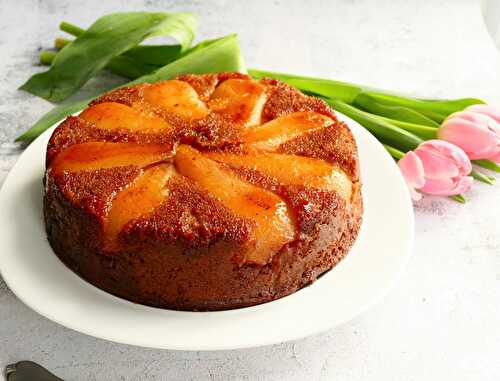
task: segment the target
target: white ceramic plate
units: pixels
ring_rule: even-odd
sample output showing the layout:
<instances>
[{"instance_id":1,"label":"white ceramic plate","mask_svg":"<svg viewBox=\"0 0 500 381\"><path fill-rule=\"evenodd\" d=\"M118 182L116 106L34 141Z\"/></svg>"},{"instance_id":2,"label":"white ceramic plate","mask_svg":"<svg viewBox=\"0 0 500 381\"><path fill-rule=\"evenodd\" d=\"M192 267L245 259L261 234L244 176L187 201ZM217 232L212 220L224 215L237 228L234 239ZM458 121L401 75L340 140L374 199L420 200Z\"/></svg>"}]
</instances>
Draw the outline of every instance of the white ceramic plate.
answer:
<instances>
[{"instance_id":1,"label":"white ceramic plate","mask_svg":"<svg viewBox=\"0 0 500 381\"><path fill-rule=\"evenodd\" d=\"M42 315L60 324L89 335L118 342L148 347L188 350L217 350L261 346L296 339L320 332L351 319L383 296L394 282L407 261L413 244L414 224L413 209L407 189L395 163L380 144L365 130L355 122L343 117L352 129L359 147L365 211L361 232L351 252L342 262L312 285L280 300L252 307L220 312L184 312L158 309L132 303L104 292L87 283L64 266L52 251L46 239L42 217L42 182L46 144L53 130L48 130L26 149L6 179L0 194L0 271L11 290L27 305Z\"/></svg>"}]
</instances>

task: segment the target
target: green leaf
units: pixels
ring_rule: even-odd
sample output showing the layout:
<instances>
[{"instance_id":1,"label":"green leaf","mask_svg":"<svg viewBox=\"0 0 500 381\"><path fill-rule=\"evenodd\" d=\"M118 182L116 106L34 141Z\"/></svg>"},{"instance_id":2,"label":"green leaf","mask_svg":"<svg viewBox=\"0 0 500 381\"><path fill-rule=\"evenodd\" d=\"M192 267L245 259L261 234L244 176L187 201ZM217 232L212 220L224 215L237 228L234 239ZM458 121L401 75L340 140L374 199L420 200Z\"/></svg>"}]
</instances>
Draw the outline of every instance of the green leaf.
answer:
<instances>
[{"instance_id":1,"label":"green leaf","mask_svg":"<svg viewBox=\"0 0 500 381\"><path fill-rule=\"evenodd\" d=\"M388 106L397 106L409 108L422 114L438 123L440 123L449 115L454 112L460 111L469 106L474 104L485 103L481 100L473 98L467 98L452 100L443 100L421 99L405 97L397 95L392 95L387 93L377 92L367 92L368 95L372 97L381 104Z\"/></svg>"},{"instance_id":2,"label":"green leaf","mask_svg":"<svg viewBox=\"0 0 500 381\"><path fill-rule=\"evenodd\" d=\"M437 129L433 127L424 126L417 124L409 123L383 117L379 117L383 120L400 128L412 133L417 136L425 140L436 139L437 137Z\"/></svg>"},{"instance_id":3,"label":"green leaf","mask_svg":"<svg viewBox=\"0 0 500 381\"><path fill-rule=\"evenodd\" d=\"M123 55L132 59L140 62L144 64L150 65L163 66L173 61L179 57L184 50L181 45L144 45L142 46L137 46L123 53Z\"/></svg>"},{"instance_id":4,"label":"green leaf","mask_svg":"<svg viewBox=\"0 0 500 381\"><path fill-rule=\"evenodd\" d=\"M246 71L241 57L237 34L233 34L228 36L214 40L210 40L209 44L200 43L203 47L199 49L194 49L190 53L150 74L137 79L126 85L129 86L147 82L152 83L162 80L169 79L182 74L201 74L223 72L229 72L233 71L238 72Z\"/></svg>"},{"instance_id":5,"label":"green leaf","mask_svg":"<svg viewBox=\"0 0 500 381\"><path fill-rule=\"evenodd\" d=\"M220 38L210 39L204 40L193 46L184 51L182 55L187 55L193 53L198 50L200 50L216 42L225 38L227 37L218 37Z\"/></svg>"},{"instance_id":6,"label":"green leaf","mask_svg":"<svg viewBox=\"0 0 500 381\"><path fill-rule=\"evenodd\" d=\"M124 77L130 79L135 79L142 76L150 73L158 69L160 66L153 65L149 65L137 60L135 60L125 55L115 56L104 68L116 74Z\"/></svg>"},{"instance_id":7,"label":"green leaf","mask_svg":"<svg viewBox=\"0 0 500 381\"><path fill-rule=\"evenodd\" d=\"M87 30L80 35L71 43L63 48L57 55L48 71L34 75L20 88L51 101L58 102L63 100L72 94L103 68L115 57L135 46L147 38L162 35L172 37L178 41L183 50L187 49L193 40L196 26L196 19L193 14L181 13L176 14L158 13L133 12L129 13L117 13L104 16L99 19Z\"/></svg>"},{"instance_id":8,"label":"green leaf","mask_svg":"<svg viewBox=\"0 0 500 381\"><path fill-rule=\"evenodd\" d=\"M146 64L138 60L132 59L124 54L115 57L106 65L105 69L129 79L135 79L139 77L150 73L158 69L161 66ZM57 54L55 51L41 51L39 56L41 65L51 65ZM164 64L170 63L168 61Z\"/></svg>"},{"instance_id":9,"label":"green leaf","mask_svg":"<svg viewBox=\"0 0 500 381\"><path fill-rule=\"evenodd\" d=\"M388 105L378 102L377 99L366 93L362 92L357 95L353 102L353 104L373 114L409 123L439 128L439 124L421 113L410 108L397 105Z\"/></svg>"},{"instance_id":10,"label":"green leaf","mask_svg":"<svg viewBox=\"0 0 500 381\"><path fill-rule=\"evenodd\" d=\"M93 98L77 102L66 104L59 105L55 107L36 122L30 129L20 136L15 139L16 142L22 141L26 141L30 142L32 141L41 134L47 129L67 116L71 115L81 110L87 106Z\"/></svg>"},{"instance_id":11,"label":"green leaf","mask_svg":"<svg viewBox=\"0 0 500 381\"><path fill-rule=\"evenodd\" d=\"M253 78L258 79L266 78L266 77L280 80L303 91L329 98L335 98L347 103L351 104L359 93L365 89L369 89L358 85L338 81L301 76L265 71L254 69L249 69L248 72Z\"/></svg>"},{"instance_id":12,"label":"green leaf","mask_svg":"<svg viewBox=\"0 0 500 381\"><path fill-rule=\"evenodd\" d=\"M130 86L141 83L147 82L152 83L161 80L167 80L182 74L189 73L202 74L229 71L245 71L240 54L240 50L237 37L236 35L230 35L213 41L207 44L202 42L203 47L199 49L195 49L190 53L175 61L161 68L155 72L141 77L125 85ZM31 129L16 139L16 141L32 141L44 131L67 116L84 109L95 97L80 102L62 105L56 107L43 116Z\"/></svg>"},{"instance_id":13,"label":"green leaf","mask_svg":"<svg viewBox=\"0 0 500 381\"><path fill-rule=\"evenodd\" d=\"M476 160L472 161L472 163L481 167L487 169L500 173L500 165L490 160L486 160L482 159L484 160Z\"/></svg>"},{"instance_id":14,"label":"green leaf","mask_svg":"<svg viewBox=\"0 0 500 381\"><path fill-rule=\"evenodd\" d=\"M406 152L415 148L424 141L417 136L411 133L393 125L387 122L380 117L360 110L342 101L335 99L326 99L326 102L331 105L334 109L358 122L376 137L381 142L405 152Z\"/></svg>"},{"instance_id":15,"label":"green leaf","mask_svg":"<svg viewBox=\"0 0 500 381\"><path fill-rule=\"evenodd\" d=\"M171 62L179 57L182 51L186 51L187 50L180 45L145 45L141 46L136 46L123 53L123 55L147 65L163 66ZM62 22L60 25L60 29L69 33L75 36L81 35L85 30L73 24L66 22ZM72 41L64 39L56 39L56 46L61 48Z\"/></svg>"},{"instance_id":16,"label":"green leaf","mask_svg":"<svg viewBox=\"0 0 500 381\"><path fill-rule=\"evenodd\" d=\"M462 110L466 107L473 104L484 103L481 99L469 98L449 100L420 99L397 94L387 91L350 83L332 80L265 71L254 69L249 69L249 74L254 78L259 79L265 77L274 78L280 80L298 88L302 91L325 97L338 99L349 104L353 104L357 96L362 92L375 98L377 102L386 106L398 106L407 108L419 113L440 124L445 117L454 112Z\"/></svg>"},{"instance_id":17,"label":"green leaf","mask_svg":"<svg viewBox=\"0 0 500 381\"><path fill-rule=\"evenodd\" d=\"M135 46L122 54L113 58L104 68L114 73L130 79L135 79L141 76L148 74L169 63L190 52L192 48L188 49L183 52L181 45L145 45L141 46ZM73 24L66 22L62 22L60 26L61 30L65 31L75 36L81 35L85 30ZM56 53L52 52L43 51L40 56L41 63L50 65L55 57ZM66 46L73 41L62 39L56 39L56 44L60 47ZM211 40L202 42L207 45ZM200 43L197 48L203 47Z\"/></svg>"}]
</instances>

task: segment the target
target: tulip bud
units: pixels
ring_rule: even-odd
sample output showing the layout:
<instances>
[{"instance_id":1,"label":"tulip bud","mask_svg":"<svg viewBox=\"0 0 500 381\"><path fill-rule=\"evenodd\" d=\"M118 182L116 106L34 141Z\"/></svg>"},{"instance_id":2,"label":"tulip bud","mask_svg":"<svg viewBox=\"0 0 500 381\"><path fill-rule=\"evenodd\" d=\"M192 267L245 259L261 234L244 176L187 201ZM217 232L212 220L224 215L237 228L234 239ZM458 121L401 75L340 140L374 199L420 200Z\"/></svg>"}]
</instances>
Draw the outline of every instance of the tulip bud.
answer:
<instances>
[{"instance_id":1,"label":"tulip bud","mask_svg":"<svg viewBox=\"0 0 500 381\"><path fill-rule=\"evenodd\" d=\"M469 190L472 185L473 179L468 175L472 169L471 162L463 150L457 146L448 142L440 140L430 140L421 144L413 151L408 152L403 158L399 160L398 165L409 188L411 195L414 200L419 200L421 195L417 190L424 193L447 196L460 194Z\"/></svg>"},{"instance_id":2,"label":"tulip bud","mask_svg":"<svg viewBox=\"0 0 500 381\"><path fill-rule=\"evenodd\" d=\"M464 110L450 115L442 124L438 130L437 134L438 138L452 143L463 149L470 159L474 160L481 159L488 159L500 164L500 111L488 105L473 105Z\"/></svg>"}]
</instances>

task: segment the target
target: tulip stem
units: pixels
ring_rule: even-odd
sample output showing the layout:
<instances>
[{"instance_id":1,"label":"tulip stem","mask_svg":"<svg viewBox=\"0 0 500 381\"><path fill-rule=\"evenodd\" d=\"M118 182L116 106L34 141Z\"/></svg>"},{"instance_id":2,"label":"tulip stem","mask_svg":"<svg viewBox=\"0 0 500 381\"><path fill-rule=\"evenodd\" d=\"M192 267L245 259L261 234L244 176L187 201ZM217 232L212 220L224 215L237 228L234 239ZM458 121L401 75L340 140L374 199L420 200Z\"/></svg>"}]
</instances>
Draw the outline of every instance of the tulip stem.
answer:
<instances>
[{"instance_id":1,"label":"tulip stem","mask_svg":"<svg viewBox=\"0 0 500 381\"><path fill-rule=\"evenodd\" d=\"M59 27L61 31L63 31L67 33L76 37L82 34L85 30L73 24L64 21L62 22L61 22Z\"/></svg>"},{"instance_id":2,"label":"tulip stem","mask_svg":"<svg viewBox=\"0 0 500 381\"><path fill-rule=\"evenodd\" d=\"M463 195L459 194L457 195L449 196L447 196L451 199L460 203L464 204L466 201L466 200Z\"/></svg>"},{"instance_id":3,"label":"tulip stem","mask_svg":"<svg viewBox=\"0 0 500 381\"><path fill-rule=\"evenodd\" d=\"M405 153L390 146L385 144L383 144L384 147L394 159L398 160L402 158L405 154Z\"/></svg>"},{"instance_id":4,"label":"tulip stem","mask_svg":"<svg viewBox=\"0 0 500 381\"><path fill-rule=\"evenodd\" d=\"M56 38L54 42L54 46L55 48L60 50L61 49L73 41L63 38Z\"/></svg>"},{"instance_id":5,"label":"tulip stem","mask_svg":"<svg viewBox=\"0 0 500 381\"><path fill-rule=\"evenodd\" d=\"M493 185L496 179L494 177L488 176L482 173L475 170L471 170L470 174L473 178L477 180L485 183L491 185Z\"/></svg>"},{"instance_id":6,"label":"tulip stem","mask_svg":"<svg viewBox=\"0 0 500 381\"><path fill-rule=\"evenodd\" d=\"M500 173L500 165L490 160L474 160L473 163L474 164L486 169L487 169Z\"/></svg>"},{"instance_id":7,"label":"tulip stem","mask_svg":"<svg viewBox=\"0 0 500 381\"><path fill-rule=\"evenodd\" d=\"M57 52L51 51L41 51L39 57L40 63L43 65L51 65L54 59L57 54Z\"/></svg>"}]
</instances>

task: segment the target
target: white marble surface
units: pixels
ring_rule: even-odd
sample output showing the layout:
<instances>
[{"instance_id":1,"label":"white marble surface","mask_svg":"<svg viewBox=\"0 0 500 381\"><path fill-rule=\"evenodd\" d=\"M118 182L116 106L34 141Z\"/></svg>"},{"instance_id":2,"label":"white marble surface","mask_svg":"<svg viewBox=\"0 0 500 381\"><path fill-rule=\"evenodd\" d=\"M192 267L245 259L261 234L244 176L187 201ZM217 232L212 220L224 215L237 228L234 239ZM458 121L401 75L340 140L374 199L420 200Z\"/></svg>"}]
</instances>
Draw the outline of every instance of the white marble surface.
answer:
<instances>
[{"instance_id":1,"label":"white marble surface","mask_svg":"<svg viewBox=\"0 0 500 381\"><path fill-rule=\"evenodd\" d=\"M379 304L351 322L322 334L294 342L247 350L216 352L185 352L150 350L106 342L71 331L41 317L19 302L0 279L0 366L23 359L31 359L42 363L67 380L419 380L500 380L500 184L494 187L478 184L468 195L469 201L465 206L447 200L428 198L416 206L416 243L413 258L397 287ZM478 2L473 0L409 1L398 0L276 1L156 1L152 0L62 1L0 0L0 181L4 178L23 148L11 141L29 126L51 105L15 89L31 74L40 69L36 65L38 50L51 45L61 19L85 26L101 14L121 10L149 10L194 11L200 15L200 39L238 31L248 66L341 79L432 97L476 96L500 104L500 58L484 27ZM94 81L86 88L91 89L99 85ZM103 81L117 80L105 75Z\"/></svg>"}]
</instances>

